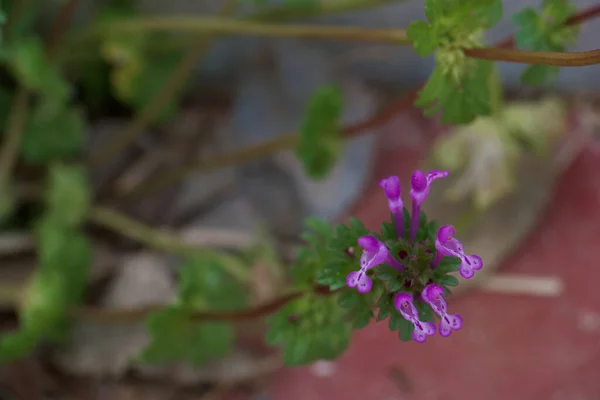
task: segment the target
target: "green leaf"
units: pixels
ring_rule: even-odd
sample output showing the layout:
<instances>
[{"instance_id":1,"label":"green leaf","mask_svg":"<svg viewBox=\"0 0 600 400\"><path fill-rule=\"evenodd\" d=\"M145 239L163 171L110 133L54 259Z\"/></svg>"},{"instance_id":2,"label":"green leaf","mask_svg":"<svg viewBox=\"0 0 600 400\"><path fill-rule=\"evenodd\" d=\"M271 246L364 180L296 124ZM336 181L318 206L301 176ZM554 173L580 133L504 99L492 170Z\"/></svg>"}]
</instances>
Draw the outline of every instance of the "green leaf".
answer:
<instances>
[{"instance_id":1,"label":"green leaf","mask_svg":"<svg viewBox=\"0 0 600 400\"><path fill-rule=\"evenodd\" d=\"M359 304L360 300L360 294L353 290L343 290L338 296L338 305L343 308L351 308Z\"/></svg>"},{"instance_id":2,"label":"green leaf","mask_svg":"<svg viewBox=\"0 0 600 400\"><path fill-rule=\"evenodd\" d=\"M271 346L283 346L282 353L284 362L288 365L299 365L311 363L320 360L333 360L340 356L349 345L351 326L344 320L344 312L338 305L334 296L326 296L306 295L300 299L290 302L273 315L267 318L269 329L266 339Z\"/></svg>"},{"instance_id":3,"label":"green leaf","mask_svg":"<svg viewBox=\"0 0 600 400\"><path fill-rule=\"evenodd\" d=\"M183 305L192 309L205 309L217 311L224 310L234 310L244 307L246 303L246 294L243 286L227 273L223 265L221 260L209 253L205 255L199 255L191 258L182 264L179 268L179 283L178 298L179 304Z\"/></svg>"},{"instance_id":4,"label":"green leaf","mask_svg":"<svg viewBox=\"0 0 600 400\"><path fill-rule=\"evenodd\" d=\"M536 51L546 51L563 52L568 44L574 43L578 32L578 26L564 26L564 21L576 11L576 7L572 2L564 0L543 0L541 13L531 8L524 8L513 16L512 20L518 28L515 37L516 42L518 47ZM560 68L541 65L532 65L526 67L521 76L521 81L526 84L533 85L540 85L546 82L554 80L558 74Z\"/></svg>"},{"instance_id":5,"label":"green leaf","mask_svg":"<svg viewBox=\"0 0 600 400\"><path fill-rule=\"evenodd\" d=\"M12 72L17 80L23 85L31 90L52 98L56 101L62 101L67 98L69 88L67 83L59 73L57 69L46 60L42 44L38 37L33 36L27 37L15 43L11 50L10 65Z\"/></svg>"},{"instance_id":6,"label":"green leaf","mask_svg":"<svg viewBox=\"0 0 600 400\"><path fill-rule=\"evenodd\" d=\"M438 38L431 26L423 21L415 21L410 24L407 30L407 37L412 43L414 50L422 57L428 56L434 52L438 45Z\"/></svg>"},{"instance_id":7,"label":"green leaf","mask_svg":"<svg viewBox=\"0 0 600 400\"><path fill-rule=\"evenodd\" d=\"M398 311L394 308L391 312L388 325L390 331L394 331L400 329L403 325L405 320L402 316L399 311Z\"/></svg>"},{"instance_id":8,"label":"green leaf","mask_svg":"<svg viewBox=\"0 0 600 400\"><path fill-rule=\"evenodd\" d=\"M76 156L83 150L85 142L85 119L80 109L68 106L62 103L57 103L51 98L47 98L34 109L25 129L22 140L21 147L22 154L26 161L33 164L43 164L53 160Z\"/></svg>"},{"instance_id":9,"label":"green leaf","mask_svg":"<svg viewBox=\"0 0 600 400\"><path fill-rule=\"evenodd\" d=\"M432 322L434 321L434 316L433 311L430 306L426 303L422 301L415 301L414 303L419 313L419 318L421 321Z\"/></svg>"},{"instance_id":10,"label":"green leaf","mask_svg":"<svg viewBox=\"0 0 600 400\"><path fill-rule=\"evenodd\" d=\"M345 249L332 249L331 245L333 237L332 229L329 224L321 220L310 218L304 222L310 230L301 235L307 243L307 247L302 248L298 251L296 263L292 269L292 276L297 287L313 287L315 280L324 285L335 285L339 278L334 274L329 274L336 270L339 264L349 263L351 260L345 253ZM322 274L320 281L318 277L318 273ZM326 274L322 271L328 271ZM335 261L332 257L336 257Z\"/></svg>"},{"instance_id":11,"label":"green leaf","mask_svg":"<svg viewBox=\"0 0 600 400\"><path fill-rule=\"evenodd\" d=\"M152 314L147 318L147 326L152 339L150 344L139 355L140 361L151 364L159 364L182 361L194 366L201 366L207 362L225 356L230 350L235 338L235 328L227 322L197 321L193 319L193 311L198 310L224 311L238 309L245 306L246 298L244 288L227 273L220 259L209 253L193 256L179 267L179 286L177 303Z\"/></svg>"},{"instance_id":12,"label":"green leaf","mask_svg":"<svg viewBox=\"0 0 600 400\"><path fill-rule=\"evenodd\" d=\"M82 301L90 269L92 256L91 247L86 237L79 232L68 229L54 219L45 217L37 224L36 231L38 250L39 266L29 283L26 296L19 311L20 327L14 339L22 344L35 342L46 339L53 340L62 339L65 333L65 324L67 320L67 311ZM24 338L18 339L18 335L24 335Z\"/></svg>"},{"instance_id":13,"label":"green leaf","mask_svg":"<svg viewBox=\"0 0 600 400\"><path fill-rule=\"evenodd\" d=\"M457 286L459 283L458 279L455 277L451 275L443 275L439 280L440 283L447 286Z\"/></svg>"},{"instance_id":14,"label":"green leaf","mask_svg":"<svg viewBox=\"0 0 600 400\"><path fill-rule=\"evenodd\" d=\"M3 364L15 361L26 357L34 351L37 346L39 338L36 332L30 331L23 329L19 329L18 331L5 333L0 337L0 364Z\"/></svg>"},{"instance_id":15,"label":"green leaf","mask_svg":"<svg viewBox=\"0 0 600 400\"><path fill-rule=\"evenodd\" d=\"M522 74L520 78L523 83L536 86L541 85L545 82L554 80L557 76L560 70L559 67L550 66L544 65L531 65L526 67Z\"/></svg>"},{"instance_id":16,"label":"green leaf","mask_svg":"<svg viewBox=\"0 0 600 400\"><path fill-rule=\"evenodd\" d=\"M478 12L476 16L480 23L482 27L490 28L497 24L502 19L503 13L503 5L502 0L489 0L488 4L484 4L482 8Z\"/></svg>"},{"instance_id":17,"label":"green leaf","mask_svg":"<svg viewBox=\"0 0 600 400\"><path fill-rule=\"evenodd\" d=\"M40 266L38 270L39 274L39 292L58 290L63 290L67 292L56 297L56 301L51 300L54 298L50 295L39 294L37 290L30 289L30 296L40 296L46 299L39 302L49 306L53 303L62 304L58 299L63 299L67 305L76 304L80 301L84 291L91 264L92 253L91 246L87 238L80 232L66 228L62 221L54 218L51 210L46 216L39 221L36 227L36 233L38 244L38 255ZM45 281L56 281L55 287Z\"/></svg>"},{"instance_id":18,"label":"green leaf","mask_svg":"<svg viewBox=\"0 0 600 400\"><path fill-rule=\"evenodd\" d=\"M415 105L424 109L424 114L430 116L442 110L441 122L445 123L458 124L465 124L474 121L476 117L491 114L491 94L489 88L490 75L493 71L491 62L471 60L469 72L464 73L459 87L452 76L444 75L443 67L438 64L425 86L420 92Z\"/></svg>"},{"instance_id":19,"label":"green leaf","mask_svg":"<svg viewBox=\"0 0 600 400\"><path fill-rule=\"evenodd\" d=\"M48 213L57 224L61 224L68 227L76 227L84 222L91 202L91 189L88 181L86 172L83 167L58 164L51 164L49 174L49 185L46 194L46 201L48 209Z\"/></svg>"},{"instance_id":20,"label":"green leaf","mask_svg":"<svg viewBox=\"0 0 600 400\"><path fill-rule=\"evenodd\" d=\"M143 350L139 356L140 361L150 364L162 364L183 361L197 367L215 359L221 358L229 352L233 343L235 331L232 325L224 322L196 322L192 320L188 311L180 307L172 306L151 314L147 320L147 328L152 338L151 344Z\"/></svg>"},{"instance_id":21,"label":"green leaf","mask_svg":"<svg viewBox=\"0 0 600 400\"><path fill-rule=\"evenodd\" d=\"M349 221L351 232L351 234L358 237L363 236L368 234L369 232L362 222L357 218L353 217L349 217Z\"/></svg>"},{"instance_id":22,"label":"green leaf","mask_svg":"<svg viewBox=\"0 0 600 400\"><path fill-rule=\"evenodd\" d=\"M459 257L453 257L447 256L443 257L438 266L436 268L434 273L442 275L452 272L458 271L460 267L461 261Z\"/></svg>"},{"instance_id":23,"label":"green leaf","mask_svg":"<svg viewBox=\"0 0 600 400\"><path fill-rule=\"evenodd\" d=\"M402 322L400 323L399 330L399 336L400 340L405 341L411 341L412 339L412 334L414 330L414 325L410 322L402 318Z\"/></svg>"},{"instance_id":24,"label":"green leaf","mask_svg":"<svg viewBox=\"0 0 600 400\"><path fill-rule=\"evenodd\" d=\"M389 281L397 279L398 275L397 270L389 265L385 264L376 268L375 273L376 277L384 281Z\"/></svg>"},{"instance_id":25,"label":"green leaf","mask_svg":"<svg viewBox=\"0 0 600 400\"><path fill-rule=\"evenodd\" d=\"M341 147L340 127L343 108L343 97L340 87L333 85L325 85L318 89L313 95L308 104L305 118L300 129L300 141L295 153L302 163L307 174L314 179L323 179L334 166L339 154Z\"/></svg>"}]
</instances>

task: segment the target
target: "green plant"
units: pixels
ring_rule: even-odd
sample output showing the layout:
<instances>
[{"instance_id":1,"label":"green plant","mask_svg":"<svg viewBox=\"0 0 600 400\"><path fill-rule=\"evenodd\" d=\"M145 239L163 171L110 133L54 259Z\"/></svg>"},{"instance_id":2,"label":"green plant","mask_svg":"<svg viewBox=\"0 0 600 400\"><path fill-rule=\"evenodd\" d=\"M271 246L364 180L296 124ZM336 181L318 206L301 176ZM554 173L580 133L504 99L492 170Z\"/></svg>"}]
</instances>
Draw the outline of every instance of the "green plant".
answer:
<instances>
[{"instance_id":1,"label":"green plant","mask_svg":"<svg viewBox=\"0 0 600 400\"><path fill-rule=\"evenodd\" d=\"M517 51L510 40L497 47L487 47L483 34L503 17L500 0L425 0L426 21L414 21L407 30L283 24L285 18L329 13L372 5L370 1L322 2L316 0L288 1L283 7L268 9L256 0L257 13L241 20L227 17L237 4L227 0L220 17L148 17L139 14L128 0L106 2L85 29L69 29L77 0L64 1L49 31L41 33L36 24L39 19L39 2L14 0L3 3L3 33L0 55L3 82L0 92L0 122L4 124L0 162L0 213L2 224L36 233L38 268L24 288L1 288L0 294L12 301L19 315L19 328L0 337L0 361L9 361L29 355L40 343L62 341L73 318L96 319L106 322L146 318L152 341L139 357L141 362L156 363L183 361L198 365L228 353L235 338L235 320L266 317L269 325L268 343L283 347L283 359L291 366L339 356L347 348L352 331L364 327L374 318L387 321L401 339L423 341L434 332L433 314L440 316L439 332L446 336L463 324L459 316L447 313L444 297L458 281L451 273L458 271L468 279L482 266L481 258L467 254L453 235L453 228L428 220L420 208L434 179L446 176L441 171L415 172L412 183L413 212L402 207L398 180L393 177L381 180L393 215L378 232L370 232L355 218L334 228L319 220L307 220L306 246L298 252L289 288L280 298L252 308L247 300L248 266L241 255L185 245L177 236L155 230L99 204L102 198L90 188L89 173L131 144L147 126L166 122L178 109L188 75L215 35L258 35L387 42L412 46L419 55L435 57L436 67L417 95L394 103L395 110L414 105L460 130L451 143L445 143L440 158L450 168L458 168L462 157L460 141L475 126L486 126L491 135L505 144L504 157L523 151L522 141L539 150L545 147L515 115L528 110L504 106L499 78L493 60L528 63L521 78L525 84L539 84L556 76L559 67L600 64L600 50L578 53L563 52L576 36L578 24L600 14L600 6L579 13L565 0L544 0L540 11L528 8L515 15ZM83 306L92 256L88 224L100 225L148 246L176 254L184 260L180 271L178 297L172 304L139 310L112 310ZM343 100L338 87L327 85L314 92L299 134L183 165L131 189L116 201L138 198L194 173L263 157L281 149L294 148L308 175L316 179L326 176L336 161L342 140L388 120L391 113L387 109L358 125L343 127L340 122ZM113 100L134 117L119 136L88 153L85 148L89 116ZM23 225L14 218L20 206L28 206L34 218ZM475 190L478 201L488 207L498 194ZM506 175L493 175L486 181L510 182ZM75 87L83 94L73 97Z\"/></svg>"}]
</instances>

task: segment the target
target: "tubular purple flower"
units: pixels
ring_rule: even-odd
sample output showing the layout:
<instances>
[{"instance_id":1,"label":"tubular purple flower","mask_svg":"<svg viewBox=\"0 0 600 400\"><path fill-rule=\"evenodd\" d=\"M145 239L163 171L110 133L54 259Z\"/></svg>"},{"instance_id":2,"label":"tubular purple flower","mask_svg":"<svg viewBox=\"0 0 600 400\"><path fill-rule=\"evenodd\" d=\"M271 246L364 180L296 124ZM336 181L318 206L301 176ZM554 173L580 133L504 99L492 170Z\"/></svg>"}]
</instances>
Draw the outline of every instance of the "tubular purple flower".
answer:
<instances>
[{"instance_id":1,"label":"tubular purple flower","mask_svg":"<svg viewBox=\"0 0 600 400\"><path fill-rule=\"evenodd\" d=\"M385 194L388 199L389 208L394 216L397 237L403 237L404 235L403 203L401 196L401 190L400 181L398 176L390 176L379 181L379 186L384 189Z\"/></svg>"},{"instance_id":2,"label":"tubular purple flower","mask_svg":"<svg viewBox=\"0 0 600 400\"><path fill-rule=\"evenodd\" d=\"M398 293L394 299L394 306L407 321L413 323L414 329L412 336L413 340L419 343L425 342L428 336L432 336L435 334L436 328L434 324L430 322L421 321L417 310L414 304L412 295L408 293Z\"/></svg>"},{"instance_id":3,"label":"tubular purple flower","mask_svg":"<svg viewBox=\"0 0 600 400\"><path fill-rule=\"evenodd\" d=\"M457 239L453 238L455 231L454 227L450 225L445 225L440 228L438 232L435 244L436 248L436 254L431 267L436 267L444 256L453 256L461 259L461 263L459 269L460 274L463 278L468 279L472 278L476 270L480 270L483 265L482 258L475 254L467 255L465 254L463 245Z\"/></svg>"},{"instance_id":4,"label":"tubular purple flower","mask_svg":"<svg viewBox=\"0 0 600 400\"><path fill-rule=\"evenodd\" d=\"M376 239L375 237L369 235L358 238L358 245L364 249L360 259L360 267L359 271L354 271L348 274L346 281L348 287L352 288L356 287L360 293L366 293L370 291L372 287L372 280L367 276L366 272L370 269L384 263L389 256L389 253L385 244Z\"/></svg>"},{"instance_id":5,"label":"tubular purple flower","mask_svg":"<svg viewBox=\"0 0 600 400\"><path fill-rule=\"evenodd\" d=\"M440 335L446 337L450 335L453 330L461 330L463 321L461 316L457 314L448 314L447 309L447 303L443 296L444 291L441 286L434 284L430 284L424 288L421 294L422 299L432 308L434 312L440 316L441 320L439 327L439 331Z\"/></svg>"},{"instance_id":6,"label":"tubular purple flower","mask_svg":"<svg viewBox=\"0 0 600 400\"><path fill-rule=\"evenodd\" d=\"M445 171L434 170L424 173L419 170L416 170L411 177L411 184L412 188L410 191L410 195L412 202L412 215L410 229L410 240L414 241L419 228L420 210L422 204L428 196L431 183L436 179L448 176L449 172Z\"/></svg>"}]
</instances>

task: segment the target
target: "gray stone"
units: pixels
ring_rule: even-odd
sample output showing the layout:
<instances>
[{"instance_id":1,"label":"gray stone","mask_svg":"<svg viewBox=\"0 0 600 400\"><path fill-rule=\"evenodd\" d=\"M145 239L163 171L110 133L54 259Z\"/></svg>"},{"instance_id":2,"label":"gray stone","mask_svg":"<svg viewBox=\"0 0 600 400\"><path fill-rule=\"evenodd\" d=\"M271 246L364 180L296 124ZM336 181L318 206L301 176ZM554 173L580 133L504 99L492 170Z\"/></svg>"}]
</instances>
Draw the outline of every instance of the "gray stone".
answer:
<instances>
[{"instance_id":1,"label":"gray stone","mask_svg":"<svg viewBox=\"0 0 600 400\"><path fill-rule=\"evenodd\" d=\"M53 356L53 361L61 370L74 375L89 375L97 377L121 377L132 364L132 359L150 342L143 321L135 323L125 324L100 324L84 322L77 322L71 330L69 339L64 347L56 350ZM168 303L174 299L175 293L174 283L165 258L154 253L143 253L126 258L100 304L104 307L114 309L132 309L145 306Z\"/></svg>"}]
</instances>

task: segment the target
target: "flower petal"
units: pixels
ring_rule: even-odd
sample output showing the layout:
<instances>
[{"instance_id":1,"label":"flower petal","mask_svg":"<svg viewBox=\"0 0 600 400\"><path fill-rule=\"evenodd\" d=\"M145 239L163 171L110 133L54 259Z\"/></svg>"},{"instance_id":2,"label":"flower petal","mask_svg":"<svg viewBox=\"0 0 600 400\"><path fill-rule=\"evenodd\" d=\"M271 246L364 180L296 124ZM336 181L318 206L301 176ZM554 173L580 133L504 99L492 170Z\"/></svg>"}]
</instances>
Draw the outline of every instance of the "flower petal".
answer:
<instances>
[{"instance_id":1,"label":"flower petal","mask_svg":"<svg viewBox=\"0 0 600 400\"><path fill-rule=\"evenodd\" d=\"M448 241L452 239L455 234L455 228L451 225L446 225L439 228L437 236L437 240L443 245L445 246Z\"/></svg>"},{"instance_id":2,"label":"flower petal","mask_svg":"<svg viewBox=\"0 0 600 400\"><path fill-rule=\"evenodd\" d=\"M430 322L422 322L419 324L415 324L414 331L413 329L412 337L416 342L421 343L426 342L427 336L431 336L435 334L435 325Z\"/></svg>"},{"instance_id":3,"label":"flower petal","mask_svg":"<svg viewBox=\"0 0 600 400\"><path fill-rule=\"evenodd\" d=\"M462 317L456 313L451 315L447 315L442 319L440 323L439 330L441 336L446 337L450 336L452 330L458 330L462 328Z\"/></svg>"},{"instance_id":4,"label":"flower petal","mask_svg":"<svg viewBox=\"0 0 600 400\"><path fill-rule=\"evenodd\" d=\"M370 278L367 276L365 271L361 270L362 271L356 271L350 272L347 276L346 282L348 287L352 288L356 287L359 293L366 293L370 291L373 284Z\"/></svg>"},{"instance_id":5,"label":"flower petal","mask_svg":"<svg viewBox=\"0 0 600 400\"><path fill-rule=\"evenodd\" d=\"M468 263L466 257L463 257L459 268L459 272L462 277L466 279L469 279L473 277L475 272L471 264Z\"/></svg>"},{"instance_id":6,"label":"flower petal","mask_svg":"<svg viewBox=\"0 0 600 400\"><path fill-rule=\"evenodd\" d=\"M369 235L366 235L359 238L358 239L358 245L365 250L369 252L375 253L379 251L381 242L378 240L373 236Z\"/></svg>"},{"instance_id":7,"label":"flower petal","mask_svg":"<svg viewBox=\"0 0 600 400\"><path fill-rule=\"evenodd\" d=\"M475 254L473 254L465 257L467 259L474 270L481 270L483 266L483 263L482 258Z\"/></svg>"},{"instance_id":8,"label":"flower petal","mask_svg":"<svg viewBox=\"0 0 600 400\"><path fill-rule=\"evenodd\" d=\"M401 195L401 191L400 180L398 176L391 176L380 180L379 186L384 189L385 194L388 199L393 200L398 200Z\"/></svg>"}]
</instances>

